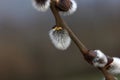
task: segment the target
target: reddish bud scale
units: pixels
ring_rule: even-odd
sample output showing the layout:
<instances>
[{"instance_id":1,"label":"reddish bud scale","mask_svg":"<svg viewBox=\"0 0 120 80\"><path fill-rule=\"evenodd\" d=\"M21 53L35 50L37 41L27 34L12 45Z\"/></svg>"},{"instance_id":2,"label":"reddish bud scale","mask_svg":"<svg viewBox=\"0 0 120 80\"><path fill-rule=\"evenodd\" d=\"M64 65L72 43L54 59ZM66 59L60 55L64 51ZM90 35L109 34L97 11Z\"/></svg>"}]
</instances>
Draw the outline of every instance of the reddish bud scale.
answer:
<instances>
[{"instance_id":1,"label":"reddish bud scale","mask_svg":"<svg viewBox=\"0 0 120 80\"><path fill-rule=\"evenodd\" d=\"M56 6L59 11L68 11L70 8L72 4L70 0L57 0L56 2Z\"/></svg>"},{"instance_id":2,"label":"reddish bud scale","mask_svg":"<svg viewBox=\"0 0 120 80\"><path fill-rule=\"evenodd\" d=\"M43 5L45 5L45 2L48 0L35 0L36 2L37 3Z\"/></svg>"},{"instance_id":3,"label":"reddish bud scale","mask_svg":"<svg viewBox=\"0 0 120 80\"><path fill-rule=\"evenodd\" d=\"M55 3L56 10L57 8L59 10L61 14L65 15L69 15L75 12L77 8L77 4L76 4L75 0L55 0L56 5Z\"/></svg>"}]
</instances>

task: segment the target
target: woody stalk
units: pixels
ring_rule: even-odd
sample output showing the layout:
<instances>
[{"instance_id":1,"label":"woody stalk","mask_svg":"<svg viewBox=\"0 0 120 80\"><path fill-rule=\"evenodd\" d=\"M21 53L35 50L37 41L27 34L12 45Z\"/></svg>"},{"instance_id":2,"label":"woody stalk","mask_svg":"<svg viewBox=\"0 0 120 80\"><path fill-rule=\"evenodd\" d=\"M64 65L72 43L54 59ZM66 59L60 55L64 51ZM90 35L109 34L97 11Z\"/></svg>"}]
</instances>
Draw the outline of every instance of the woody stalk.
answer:
<instances>
[{"instance_id":1,"label":"woody stalk","mask_svg":"<svg viewBox=\"0 0 120 80\"><path fill-rule=\"evenodd\" d=\"M117 78L113 75L115 74L119 74L120 72L120 58L115 57L111 57L104 54L102 51L98 50L91 50L87 48L86 47L75 34L65 22L61 17L61 15L69 15L73 14L76 10L77 9L77 5L75 1L73 0L32 0L33 4L34 7L39 11L40 11L44 12L48 10L48 8L50 8L52 13L53 13L55 19L55 23L56 23L54 27L49 31L49 35L52 42L55 47L59 50L67 50L67 47L68 49L71 43L72 40L76 45L82 54L85 60L86 61L90 64L96 68L98 68L103 74L105 78L105 80L117 80Z\"/></svg>"}]
</instances>

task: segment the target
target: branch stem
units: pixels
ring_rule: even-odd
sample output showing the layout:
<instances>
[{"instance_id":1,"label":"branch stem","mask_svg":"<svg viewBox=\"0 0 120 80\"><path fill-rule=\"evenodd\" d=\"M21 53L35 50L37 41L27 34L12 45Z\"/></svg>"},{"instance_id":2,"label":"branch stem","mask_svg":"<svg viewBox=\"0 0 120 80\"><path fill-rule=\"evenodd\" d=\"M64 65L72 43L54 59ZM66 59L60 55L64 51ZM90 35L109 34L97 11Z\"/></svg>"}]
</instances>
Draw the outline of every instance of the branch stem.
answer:
<instances>
[{"instance_id":1,"label":"branch stem","mask_svg":"<svg viewBox=\"0 0 120 80\"><path fill-rule=\"evenodd\" d=\"M99 68L99 69L103 74L105 78L105 80L116 80L114 76L112 74L108 73L106 69L104 68Z\"/></svg>"},{"instance_id":2,"label":"branch stem","mask_svg":"<svg viewBox=\"0 0 120 80\"><path fill-rule=\"evenodd\" d=\"M88 57L90 57L92 56L92 52L90 55L90 52L80 40L75 34L69 27L61 17L58 10L56 9L54 3L55 5L54 0L52 0L53 2L52 4L51 2L51 7L50 7L53 14L55 18L56 24L56 26L65 28L68 32L71 38L77 46L82 53L85 58L86 54ZM106 68L98 68L103 74L106 80L115 80L114 76L107 72ZM89 58L87 59L89 60ZM94 56L94 55L93 54L93 56ZM87 58L87 57L86 56L86 58ZM90 60L91 62L91 59ZM87 61L87 60L86 59L86 61Z\"/></svg>"},{"instance_id":3,"label":"branch stem","mask_svg":"<svg viewBox=\"0 0 120 80\"><path fill-rule=\"evenodd\" d=\"M61 17L58 11L54 6L55 5L51 5L51 10L55 18L56 24L58 26L65 28L68 32L70 36L74 42L78 47L79 49L82 53L84 55L88 53L88 50L85 46L78 38L68 26L65 22Z\"/></svg>"}]
</instances>

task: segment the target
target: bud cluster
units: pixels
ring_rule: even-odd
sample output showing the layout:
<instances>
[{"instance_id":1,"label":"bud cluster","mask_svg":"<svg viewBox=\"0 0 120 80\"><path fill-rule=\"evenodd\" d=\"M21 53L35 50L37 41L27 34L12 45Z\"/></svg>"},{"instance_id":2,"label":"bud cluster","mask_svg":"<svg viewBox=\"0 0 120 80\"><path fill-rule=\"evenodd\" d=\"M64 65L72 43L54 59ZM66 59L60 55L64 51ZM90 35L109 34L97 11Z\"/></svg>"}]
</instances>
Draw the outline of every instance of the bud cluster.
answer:
<instances>
[{"instance_id":1,"label":"bud cluster","mask_svg":"<svg viewBox=\"0 0 120 80\"><path fill-rule=\"evenodd\" d=\"M107 71L112 74L120 74L120 58L116 57L114 57L110 58L110 57L105 55L102 51L98 50L94 50L94 51L96 55L96 57L94 58L92 62L95 67L106 67L107 65ZM110 60L111 59L113 60Z\"/></svg>"},{"instance_id":2,"label":"bud cluster","mask_svg":"<svg viewBox=\"0 0 120 80\"><path fill-rule=\"evenodd\" d=\"M77 5L75 1L73 0L32 0L33 5L38 11L42 11L43 12L47 11L50 6L50 5L53 1L55 4L56 9L62 14L64 15L68 15L74 13L76 11L77 7Z\"/></svg>"}]
</instances>

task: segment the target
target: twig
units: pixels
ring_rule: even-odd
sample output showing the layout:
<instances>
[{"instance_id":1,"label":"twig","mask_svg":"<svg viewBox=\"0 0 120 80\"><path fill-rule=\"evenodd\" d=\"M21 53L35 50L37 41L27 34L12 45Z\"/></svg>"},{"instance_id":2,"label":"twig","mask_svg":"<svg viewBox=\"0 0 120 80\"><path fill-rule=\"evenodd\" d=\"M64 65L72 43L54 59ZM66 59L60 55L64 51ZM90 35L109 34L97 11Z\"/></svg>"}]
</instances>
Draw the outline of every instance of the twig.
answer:
<instances>
[{"instance_id":1,"label":"twig","mask_svg":"<svg viewBox=\"0 0 120 80\"><path fill-rule=\"evenodd\" d=\"M51 7L50 7L53 14L55 18L56 24L58 26L65 28L68 32L70 36L79 49L82 53L82 54L87 62L91 64L92 64L92 60L96 55L95 56L93 51L86 48L84 44L79 40L81 39L78 39L78 38L69 27L61 17L58 10L55 8L54 3L55 5L54 0L51 0L54 2L51 3ZM106 79L107 80L115 80L114 76L107 72L106 68L105 67L103 68L98 68L103 74Z\"/></svg>"},{"instance_id":2,"label":"twig","mask_svg":"<svg viewBox=\"0 0 120 80\"><path fill-rule=\"evenodd\" d=\"M51 10L55 18L56 24L58 26L65 28L69 33L72 39L78 47L83 54L87 54L88 52L88 50L78 38L68 26L65 22L61 17L59 14L59 13L54 6L54 3L51 3Z\"/></svg>"},{"instance_id":3,"label":"twig","mask_svg":"<svg viewBox=\"0 0 120 80\"><path fill-rule=\"evenodd\" d=\"M99 68L99 69L103 74L105 78L105 80L116 80L114 76L106 71L106 68Z\"/></svg>"}]
</instances>

